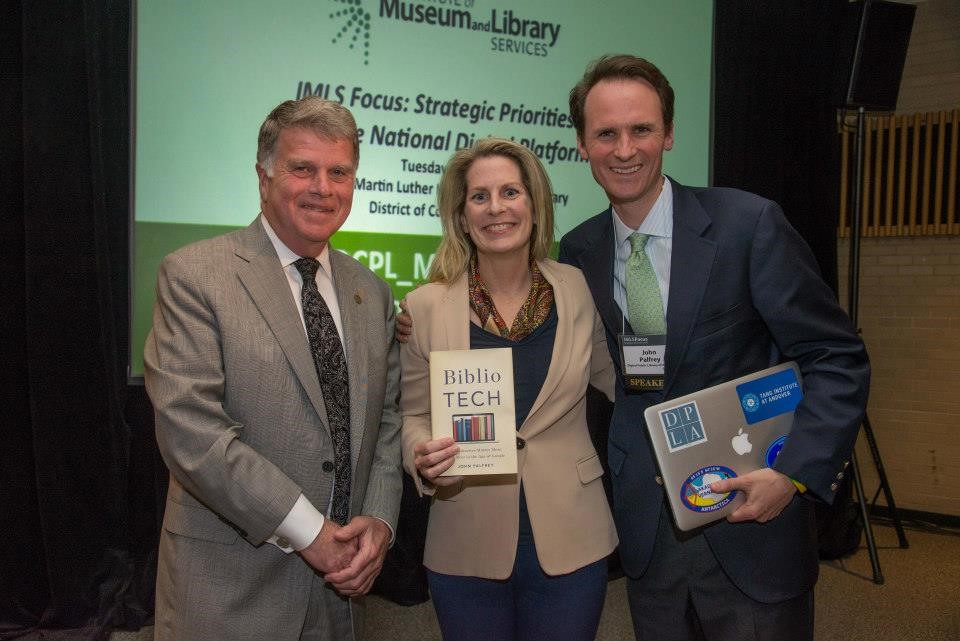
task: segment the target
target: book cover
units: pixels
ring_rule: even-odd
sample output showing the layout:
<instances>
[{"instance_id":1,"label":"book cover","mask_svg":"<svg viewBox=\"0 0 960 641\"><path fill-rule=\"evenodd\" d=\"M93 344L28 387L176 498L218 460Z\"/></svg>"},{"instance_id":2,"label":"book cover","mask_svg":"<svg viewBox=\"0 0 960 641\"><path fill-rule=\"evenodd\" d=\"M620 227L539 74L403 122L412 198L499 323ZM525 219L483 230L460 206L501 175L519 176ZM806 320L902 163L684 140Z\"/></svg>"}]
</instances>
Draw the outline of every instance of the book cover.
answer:
<instances>
[{"instance_id":1,"label":"book cover","mask_svg":"<svg viewBox=\"0 0 960 641\"><path fill-rule=\"evenodd\" d=\"M515 408L512 351L508 348L434 351L430 355L431 416L433 439L452 436L461 449L454 463L444 476L491 474L508 474L517 473Z\"/></svg>"}]
</instances>

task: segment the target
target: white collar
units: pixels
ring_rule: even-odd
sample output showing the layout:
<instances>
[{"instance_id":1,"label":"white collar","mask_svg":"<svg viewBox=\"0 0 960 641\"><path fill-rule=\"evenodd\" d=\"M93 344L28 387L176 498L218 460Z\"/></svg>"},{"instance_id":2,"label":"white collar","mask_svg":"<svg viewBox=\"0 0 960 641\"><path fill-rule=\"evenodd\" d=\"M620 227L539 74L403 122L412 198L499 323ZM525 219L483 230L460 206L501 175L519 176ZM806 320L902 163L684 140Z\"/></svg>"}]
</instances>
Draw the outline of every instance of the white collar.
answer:
<instances>
[{"instance_id":1,"label":"white collar","mask_svg":"<svg viewBox=\"0 0 960 641\"><path fill-rule=\"evenodd\" d=\"M637 232L656 237L672 238L673 224L673 208L672 185L669 179L664 176L661 191L653 205L641 224L637 229L633 229L626 225L611 205L611 212L617 245L627 241L630 235Z\"/></svg>"},{"instance_id":2,"label":"white collar","mask_svg":"<svg viewBox=\"0 0 960 641\"><path fill-rule=\"evenodd\" d=\"M264 229L274 247L283 268L287 267L302 257L294 252L280 240L266 218L261 214L260 219ZM332 274L330 260L330 246L328 241L319 255L314 257L320 262L320 266L328 276Z\"/></svg>"}]
</instances>

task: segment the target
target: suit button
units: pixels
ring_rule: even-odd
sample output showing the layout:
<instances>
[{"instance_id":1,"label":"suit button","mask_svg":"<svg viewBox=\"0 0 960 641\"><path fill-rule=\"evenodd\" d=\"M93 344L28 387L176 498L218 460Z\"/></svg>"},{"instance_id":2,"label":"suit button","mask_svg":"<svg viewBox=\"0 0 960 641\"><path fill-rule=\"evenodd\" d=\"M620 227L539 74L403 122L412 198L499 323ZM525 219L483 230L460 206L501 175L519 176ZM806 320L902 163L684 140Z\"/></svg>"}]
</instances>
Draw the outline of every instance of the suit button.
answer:
<instances>
[{"instance_id":1,"label":"suit button","mask_svg":"<svg viewBox=\"0 0 960 641\"><path fill-rule=\"evenodd\" d=\"M843 468L846 469L847 469L850 464L850 462L848 461L844 461Z\"/></svg>"},{"instance_id":2,"label":"suit button","mask_svg":"<svg viewBox=\"0 0 960 641\"><path fill-rule=\"evenodd\" d=\"M835 491L839 488L838 484L835 482L830 485L831 492L832 491L837 492Z\"/></svg>"},{"instance_id":3,"label":"suit button","mask_svg":"<svg viewBox=\"0 0 960 641\"><path fill-rule=\"evenodd\" d=\"M663 480L661 476L658 475L654 477L657 484L662 486L663 484Z\"/></svg>"},{"instance_id":4,"label":"suit button","mask_svg":"<svg viewBox=\"0 0 960 641\"><path fill-rule=\"evenodd\" d=\"M334 471L334 464L330 461L324 461L322 465L322 468L324 472L329 472L327 473Z\"/></svg>"},{"instance_id":5,"label":"suit button","mask_svg":"<svg viewBox=\"0 0 960 641\"><path fill-rule=\"evenodd\" d=\"M838 481L842 480L844 478L844 474L843 472L839 472L836 477Z\"/></svg>"},{"instance_id":6,"label":"suit button","mask_svg":"<svg viewBox=\"0 0 960 641\"><path fill-rule=\"evenodd\" d=\"M526 444L524 439L520 437L517 437L516 442L516 446L518 450L520 450L524 449L525 445Z\"/></svg>"}]
</instances>

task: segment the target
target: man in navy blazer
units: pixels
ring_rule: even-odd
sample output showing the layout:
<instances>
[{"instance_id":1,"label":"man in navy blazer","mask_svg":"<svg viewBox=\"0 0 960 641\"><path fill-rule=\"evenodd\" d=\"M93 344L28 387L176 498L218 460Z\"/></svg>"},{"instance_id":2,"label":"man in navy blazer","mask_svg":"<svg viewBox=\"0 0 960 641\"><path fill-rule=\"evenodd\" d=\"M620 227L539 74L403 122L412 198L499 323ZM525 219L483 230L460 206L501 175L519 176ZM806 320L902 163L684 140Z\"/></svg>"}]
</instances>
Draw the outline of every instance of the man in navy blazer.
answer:
<instances>
[{"instance_id":1,"label":"man in navy blazer","mask_svg":"<svg viewBox=\"0 0 960 641\"><path fill-rule=\"evenodd\" d=\"M648 61L630 56L610 56L594 62L569 96L579 150L612 206L573 229L560 240L560 260L582 268L606 329L610 353L620 369L619 333L631 333L627 315L625 263L630 253L629 235L635 231L650 235L645 248L659 284L666 324L665 370L662 390L627 391L621 370L609 435L608 454L621 559L628 578L628 595L637 639L813 639L813 589L818 571L813 500L831 501L844 475L866 405L870 369L864 345L830 289L821 279L813 255L774 202L738 190L684 187L662 175L662 155L673 146L673 92L665 76ZM664 506L664 496L643 418L646 407L786 361L796 360L803 375L803 396L790 434L773 467L713 484L713 492L743 491L747 501L727 519L688 534L677 530Z\"/></svg>"}]
</instances>

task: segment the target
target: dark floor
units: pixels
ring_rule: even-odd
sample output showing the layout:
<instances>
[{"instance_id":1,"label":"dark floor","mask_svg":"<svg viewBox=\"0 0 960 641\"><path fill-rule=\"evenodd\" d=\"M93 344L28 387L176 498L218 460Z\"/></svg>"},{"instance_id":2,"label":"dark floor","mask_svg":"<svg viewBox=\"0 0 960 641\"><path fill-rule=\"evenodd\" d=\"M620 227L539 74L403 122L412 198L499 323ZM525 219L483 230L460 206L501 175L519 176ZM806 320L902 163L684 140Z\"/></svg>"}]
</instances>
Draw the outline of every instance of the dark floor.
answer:
<instances>
[{"instance_id":1,"label":"dark floor","mask_svg":"<svg viewBox=\"0 0 960 641\"><path fill-rule=\"evenodd\" d=\"M894 639L901 641L955 641L960 639L960 607L956 604L960 590L960 533L915 525L907 529L908 549L899 549L895 531L890 527L875 524L874 531L879 551L879 560L885 581L883 585L874 584L869 556L864 543L856 554L844 560L821 563L820 579L816 589L816 640L821 641L871 641ZM440 641L440 634L430 602L412 607L398 606L377 597L369 597L368 601L367 638L371 640L405 640ZM610 583L605 608L597 637L597 641L619 641L632 639L623 578ZM147 641L152 638L152 627L135 632L115 632L110 641Z\"/></svg>"}]
</instances>

